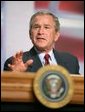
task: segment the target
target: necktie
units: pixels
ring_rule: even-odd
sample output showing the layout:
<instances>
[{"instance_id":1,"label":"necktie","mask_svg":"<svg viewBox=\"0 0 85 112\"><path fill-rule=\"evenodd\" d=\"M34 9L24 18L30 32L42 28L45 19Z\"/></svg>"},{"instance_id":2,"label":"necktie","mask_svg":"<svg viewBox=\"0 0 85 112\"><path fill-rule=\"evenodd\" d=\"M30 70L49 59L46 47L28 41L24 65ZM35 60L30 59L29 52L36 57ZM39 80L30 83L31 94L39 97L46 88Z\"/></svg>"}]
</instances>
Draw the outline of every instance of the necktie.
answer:
<instances>
[{"instance_id":1,"label":"necktie","mask_svg":"<svg viewBox=\"0 0 85 112\"><path fill-rule=\"evenodd\" d=\"M44 58L45 60L45 65L50 64L49 60L50 56L49 54L45 54Z\"/></svg>"}]
</instances>

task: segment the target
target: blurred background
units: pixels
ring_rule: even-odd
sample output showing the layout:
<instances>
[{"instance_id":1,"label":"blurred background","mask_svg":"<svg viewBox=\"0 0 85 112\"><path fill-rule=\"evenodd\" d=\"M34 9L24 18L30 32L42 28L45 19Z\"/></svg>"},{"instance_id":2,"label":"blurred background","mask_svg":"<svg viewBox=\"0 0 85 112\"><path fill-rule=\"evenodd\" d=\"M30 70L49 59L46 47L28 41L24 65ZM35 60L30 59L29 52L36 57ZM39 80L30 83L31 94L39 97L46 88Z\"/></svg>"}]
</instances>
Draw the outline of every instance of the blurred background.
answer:
<instances>
[{"instance_id":1,"label":"blurred background","mask_svg":"<svg viewBox=\"0 0 85 112\"><path fill-rule=\"evenodd\" d=\"M6 59L11 56L15 54L16 52L21 50L25 51L30 50L31 47L33 46L29 37L29 21L31 17L36 11L44 9L47 10L51 11L53 13L59 18L61 26L61 31L60 29L61 34L59 39L58 42L56 42L55 48L61 51L65 51L69 52L77 57L79 61L80 67L80 74L83 75L84 75L84 1L1 1L1 70L3 70L3 66Z\"/></svg>"}]
</instances>

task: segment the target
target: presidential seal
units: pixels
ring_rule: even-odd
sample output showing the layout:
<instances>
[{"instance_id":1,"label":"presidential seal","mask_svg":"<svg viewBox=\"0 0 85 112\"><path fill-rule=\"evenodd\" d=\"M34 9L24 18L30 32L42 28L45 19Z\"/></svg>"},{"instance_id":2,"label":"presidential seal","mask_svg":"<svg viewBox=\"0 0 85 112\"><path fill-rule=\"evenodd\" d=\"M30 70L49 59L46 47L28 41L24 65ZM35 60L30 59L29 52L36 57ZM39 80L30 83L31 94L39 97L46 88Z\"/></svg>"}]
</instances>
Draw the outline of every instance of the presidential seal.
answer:
<instances>
[{"instance_id":1,"label":"presidential seal","mask_svg":"<svg viewBox=\"0 0 85 112\"><path fill-rule=\"evenodd\" d=\"M33 87L35 95L40 102L45 106L51 108L59 108L64 106L69 103L72 97L73 93L73 83L69 73L66 69L58 65L57 66L53 66L47 65L49 66L46 66L40 69L39 70L36 75L33 83Z\"/></svg>"}]
</instances>

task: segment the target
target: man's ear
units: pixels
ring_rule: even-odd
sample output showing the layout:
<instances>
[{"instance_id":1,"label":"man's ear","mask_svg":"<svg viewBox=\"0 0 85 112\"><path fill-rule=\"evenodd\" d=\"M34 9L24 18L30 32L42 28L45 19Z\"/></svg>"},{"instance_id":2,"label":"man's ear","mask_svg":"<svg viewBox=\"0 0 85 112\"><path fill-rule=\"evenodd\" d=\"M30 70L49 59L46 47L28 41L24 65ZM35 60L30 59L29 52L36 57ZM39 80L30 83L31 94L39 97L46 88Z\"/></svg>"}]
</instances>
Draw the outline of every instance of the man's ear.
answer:
<instances>
[{"instance_id":1,"label":"man's ear","mask_svg":"<svg viewBox=\"0 0 85 112\"><path fill-rule=\"evenodd\" d=\"M60 36L60 32L56 32L55 39L56 42Z\"/></svg>"},{"instance_id":2,"label":"man's ear","mask_svg":"<svg viewBox=\"0 0 85 112\"><path fill-rule=\"evenodd\" d=\"M29 36L31 40L31 31L29 29Z\"/></svg>"}]
</instances>

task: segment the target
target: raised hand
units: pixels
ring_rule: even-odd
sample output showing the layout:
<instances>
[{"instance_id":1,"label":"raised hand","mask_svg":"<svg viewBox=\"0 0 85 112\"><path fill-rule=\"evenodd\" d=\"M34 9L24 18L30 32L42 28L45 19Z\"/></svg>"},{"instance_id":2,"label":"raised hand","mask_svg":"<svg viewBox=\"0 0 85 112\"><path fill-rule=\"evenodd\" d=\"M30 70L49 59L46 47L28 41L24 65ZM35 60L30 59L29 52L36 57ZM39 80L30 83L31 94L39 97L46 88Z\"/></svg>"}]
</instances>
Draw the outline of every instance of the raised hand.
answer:
<instances>
[{"instance_id":1,"label":"raised hand","mask_svg":"<svg viewBox=\"0 0 85 112\"><path fill-rule=\"evenodd\" d=\"M28 66L30 66L33 62L33 60L31 59L24 63L22 59L23 55L23 52L21 51L19 52L17 52L13 57L12 64L8 64L8 65L11 69L13 71L18 71L23 72L27 70Z\"/></svg>"}]
</instances>

